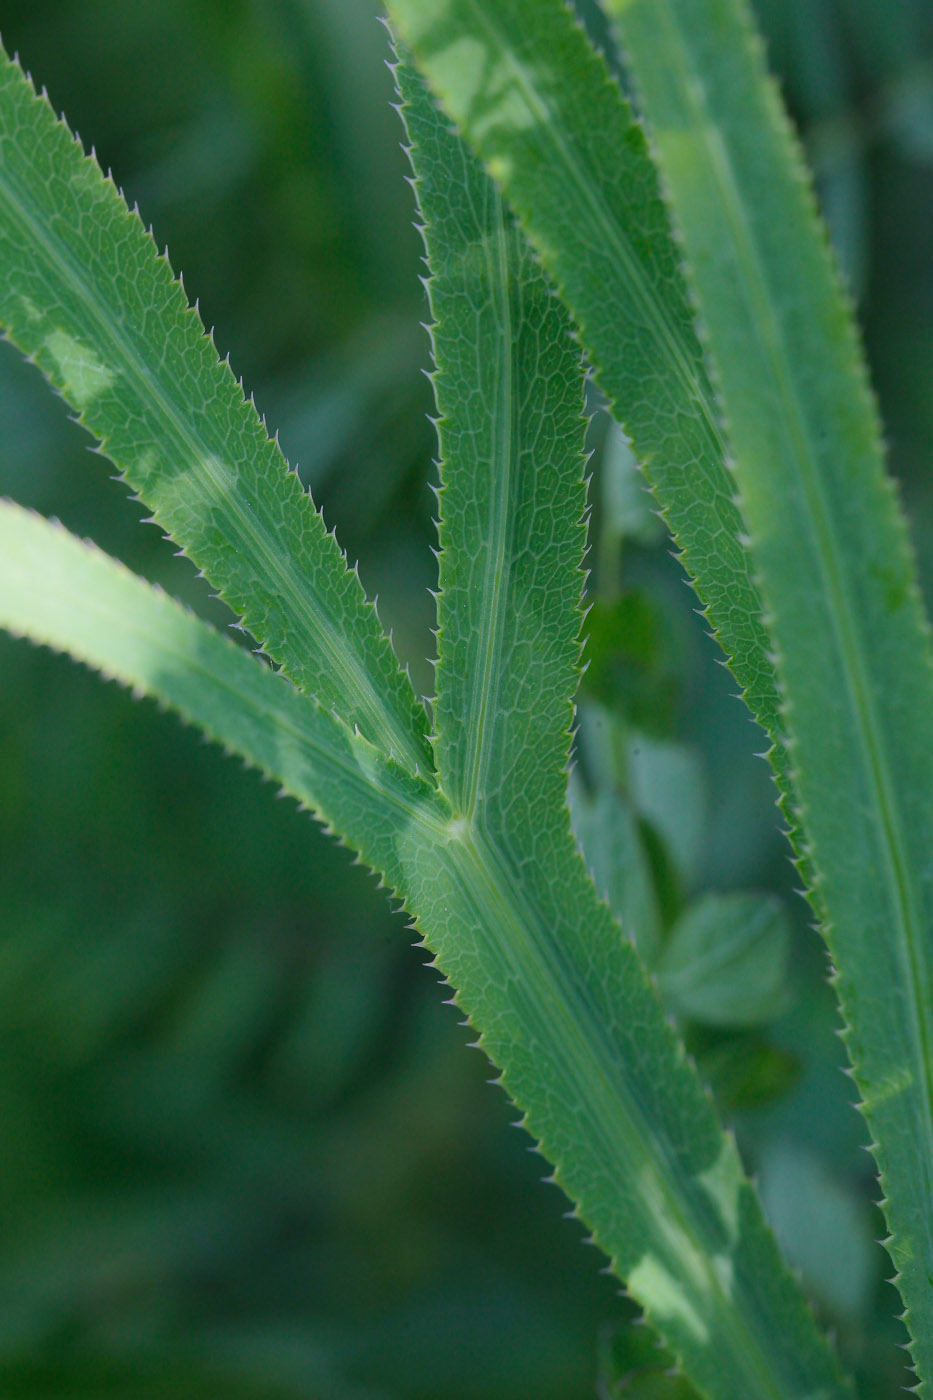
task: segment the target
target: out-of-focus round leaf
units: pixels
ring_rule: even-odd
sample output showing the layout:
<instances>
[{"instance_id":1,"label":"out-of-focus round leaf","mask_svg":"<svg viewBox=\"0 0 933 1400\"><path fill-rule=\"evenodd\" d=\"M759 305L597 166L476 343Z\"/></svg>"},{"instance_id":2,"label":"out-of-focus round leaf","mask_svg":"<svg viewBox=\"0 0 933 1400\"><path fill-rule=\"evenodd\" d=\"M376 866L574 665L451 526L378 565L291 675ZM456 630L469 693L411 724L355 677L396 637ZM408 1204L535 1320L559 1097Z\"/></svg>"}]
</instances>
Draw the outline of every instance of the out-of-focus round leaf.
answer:
<instances>
[{"instance_id":1,"label":"out-of-focus round leaf","mask_svg":"<svg viewBox=\"0 0 933 1400\"><path fill-rule=\"evenodd\" d=\"M658 967L659 984L663 997L681 1015L710 1025L747 1027L765 1022L777 1015L784 1005L789 936L787 918L780 901L773 895L740 892L723 895L707 894L690 905L675 925Z\"/></svg>"}]
</instances>

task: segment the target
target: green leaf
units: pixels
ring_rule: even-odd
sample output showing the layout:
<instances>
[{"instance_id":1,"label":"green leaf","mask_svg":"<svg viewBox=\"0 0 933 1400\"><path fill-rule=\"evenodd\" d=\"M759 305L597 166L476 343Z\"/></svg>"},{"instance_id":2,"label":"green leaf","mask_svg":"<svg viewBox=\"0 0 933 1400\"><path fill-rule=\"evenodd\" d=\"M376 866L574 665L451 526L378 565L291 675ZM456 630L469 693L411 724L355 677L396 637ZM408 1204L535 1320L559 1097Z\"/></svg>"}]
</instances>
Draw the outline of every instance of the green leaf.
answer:
<instances>
[{"instance_id":1,"label":"green leaf","mask_svg":"<svg viewBox=\"0 0 933 1400\"><path fill-rule=\"evenodd\" d=\"M744 4L731 0L615 0L613 6L642 96L686 251L730 429L736 479L775 642L809 860L834 962L849 1051L881 1173L892 1253L914 1340L913 1359L927 1388L933 1378L933 869L929 853L933 826L933 664L904 522L884 470L878 423L851 317L800 159Z\"/></svg>"},{"instance_id":2,"label":"green leaf","mask_svg":"<svg viewBox=\"0 0 933 1400\"><path fill-rule=\"evenodd\" d=\"M744 529L726 462L728 453L680 265L645 136L607 70L563 0L390 0L388 7L423 70L470 145L477 150L510 202L573 316L600 386L632 441L750 707L774 743L773 762L785 793L790 791L778 698L760 599L750 562L740 542Z\"/></svg>"},{"instance_id":3,"label":"green leaf","mask_svg":"<svg viewBox=\"0 0 933 1400\"><path fill-rule=\"evenodd\" d=\"M684 881L689 884L694 881L698 873L706 823L707 797L705 777L699 753L690 745L670 740L661 740L634 730L628 734L626 762L628 787L637 810L661 835Z\"/></svg>"},{"instance_id":4,"label":"green leaf","mask_svg":"<svg viewBox=\"0 0 933 1400\"><path fill-rule=\"evenodd\" d=\"M444 797L407 773L257 660L92 546L10 503L0 503L0 625L57 647L169 705L269 774L348 837L415 912L490 1057L504 1069L503 1083L526 1112L525 1123L556 1167L555 1175L661 1333L713 1397L840 1397L847 1394L767 1231L731 1140L723 1136L636 957L589 881L566 826L566 841L546 829L550 858L520 880L506 853L451 813Z\"/></svg>"},{"instance_id":5,"label":"green leaf","mask_svg":"<svg viewBox=\"0 0 933 1400\"><path fill-rule=\"evenodd\" d=\"M816 1296L842 1317L863 1324L876 1279L875 1245L865 1204L851 1187L844 1184L816 1157L804 1148L775 1144L766 1151L757 1170L764 1207L787 1256L802 1273Z\"/></svg>"},{"instance_id":6,"label":"green leaf","mask_svg":"<svg viewBox=\"0 0 933 1400\"><path fill-rule=\"evenodd\" d=\"M843 1395L845 1387L775 1249L731 1140L723 1135L633 949L589 881L570 829L564 772L578 649L582 501L578 364L545 282L519 241L490 182L460 146L417 78L403 65L398 72L432 271L435 352L443 450L441 619L437 748L439 773L454 798L449 846L434 853L433 877L412 888L409 901L490 1058L503 1067L503 1083L601 1249L690 1373L716 1397Z\"/></svg>"},{"instance_id":7,"label":"green leaf","mask_svg":"<svg viewBox=\"0 0 933 1400\"><path fill-rule=\"evenodd\" d=\"M681 1015L714 1026L746 1027L765 1022L780 1013L785 1001L789 932L786 916L780 901L774 896L740 892L723 895L711 894L700 897L687 908L671 932L658 966L659 987L665 1000Z\"/></svg>"},{"instance_id":8,"label":"green leaf","mask_svg":"<svg viewBox=\"0 0 933 1400\"><path fill-rule=\"evenodd\" d=\"M615 914L628 936L632 938L643 961L650 967L656 963L662 940L662 919L653 870L638 823L630 803L620 794L609 788L603 788L590 795L578 781L571 785L573 828L597 888Z\"/></svg>"},{"instance_id":9,"label":"green leaf","mask_svg":"<svg viewBox=\"0 0 933 1400\"><path fill-rule=\"evenodd\" d=\"M512 833L530 828L539 814L559 811L564 801L574 695L579 677L585 494L583 475L583 380L579 349L571 339L570 321L495 187L437 111L425 84L409 64L401 63L397 72L427 254L440 452L440 578L435 747L440 783L465 820Z\"/></svg>"},{"instance_id":10,"label":"green leaf","mask_svg":"<svg viewBox=\"0 0 933 1400\"><path fill-rule=\"evenodd\" d=\"M355 575L306 493L213 345L151 237L91 156L87 156L14 62L0 51L0 321L19 348L39 365L166 531L184 548L265 649L297 684L415 772L432 769L424 716Z\"/></svg>"},{"instance_id":11,"label":"green leaf","mask_svg":"<svg viewBox=\"0 0 933 1400\"><path fill-rule=\"evenodd\" d=\"M82 543L62 529L10 502L0 502L0 626L66 652L113 678L164 703L268 775L354 845L398 889L406 885L404 849L411 827L425 827L428 843L443 835L450 814L446 802L425 780L411 776L322 706L296 691L288 681L92 545Z\"/></svg>"},{"instance_id":12,"label":"green leaf","mask_svg":"<svg viewBox=\"0 0 933 1400\"><path fill-rule=\"evenodd\" d=\"M402 770L345 723L93 550L7 506L0 551L0 596L7 624L63 647L172 704L285 783L353 841L413 911L489 1054L504 1070L504 1083L603 1250L698 1382L717 1400L836 1397L849 1393L767 1231L732 1141L723 1134L631 946L595 892L572 839L561 771L532 772L534 715L518 707L515 733L501 719L492 730L495 750L537 802L516 801L513 819L503 774L484 755L486 742L448 738L452 781L459 784L456 811L427 783ZM524 621L513 653L493 650L509 694L523 696L522 664L554 682L542 701L550 716L541 749L565 754L579 617L573 608L565 620L533 608L514 588L509 602ZM554 535L561 590L579 595L578 559L559 523L541 514L531 540L548 555ZM571 466L563 459L523 483L544 502ZM543 326L551 325L549 300L534 300ZM552 386L538 373L529 387L544 397ZM522 432L539 424L540 415L522 412ZM524 589L544 576L529 564ZM472 809L460 802L464 794L480 797ZM580 530L571 516L569 534L579 540ZM579 477L577 449L569 459Z\"/></svg>"},{"instance_id":13,"label":"green leaf","mask_svg":"<svg viewBox=\"0 0 933 1400\"><path fill-rule=\"evenodd\" d=\"M503 1070L503 1085L524 1112L523 1122L555 1169L553 1178L576 1203L576 1212L689 1376L714 1400L747 1400L751 1397L840 1397L850 1394L775 1246L731 1139L723 1134L633 950L596 894L569 836L544 818L538 836L547 857L533 864L519 835L510 849L452 823L457 837L438 862L434 891L425 886L411 902L445 973L458 990L457 1002L481 1031L480 1045Z\"/></svg>"}]
</instances>

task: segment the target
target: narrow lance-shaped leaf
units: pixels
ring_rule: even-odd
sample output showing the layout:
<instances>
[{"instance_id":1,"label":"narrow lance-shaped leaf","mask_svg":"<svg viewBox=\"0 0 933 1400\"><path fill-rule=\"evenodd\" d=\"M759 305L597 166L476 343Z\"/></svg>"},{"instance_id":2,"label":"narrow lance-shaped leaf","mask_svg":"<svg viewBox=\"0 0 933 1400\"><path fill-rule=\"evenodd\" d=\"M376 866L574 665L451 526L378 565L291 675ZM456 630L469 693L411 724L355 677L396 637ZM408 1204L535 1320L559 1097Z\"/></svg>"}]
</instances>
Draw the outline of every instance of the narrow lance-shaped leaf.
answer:
<instances>
[{"instance_id":1,"label":"narrow lance-shaped leaf","mask_svg":"<svg viewBox=\"0 0 933 1400\"><path fill-rule=\"evenodd\" d=\"M505 1084L527 1111L526 1121L558 1168L556 1178L581 1204L581 1212L651 1315L715 1398L847 1396L767 1232L730 1140L724 1138L637 962L566 841L557 842L553 889L526 888L489 845L470 838L461 819L428 782L411 776L257 660L106 555L18 506L0 501L0 626L60 649L170 706L282 784L361 851L412 911L482 1038L483 1047L505 1068Z\"/></svg>"},{"instance_id":2,"label":"narrow lance-shaped leaf","mask_svg":"<svg viewBox=\"0 0 933 1400\"><path fill-rule=\"evenodd\" d=\"M327 745L317 736L308 755L299 713L325 714L245 656L239 658L264 687L262 728L272 731L265 758L288 768L324 814L345 787L340 827L406 898L493 1056L506 1070L506 1082L601 1242L680 1353L715 1396L837 1396L845 1390L779 1260L729 1141L723 1138L630 947L587 881L562 809L542 816L540 840L519 825L513 844L495 843L450 810L431 788L396 767L339 721ZM38 621L4 612L11 624L67 647L73 631L89 660L134 679L125 657L139 659L135 641L112 622L124 604L105 610L106 625L95 633L95 654L86 646L85 615L95 611L73 570ZM40 561L34 554L29 578L20 573L0 589L10 608L30 608L42 594ZM256 730L223 730L236 698L216 704L216 693L205 722L215 721L219 737L244 749ZM157 667L148 664L136 682L154 689L183 669L170 646ZM284 743L267 698L273 694L298 707ZM374 786L391 807L393 822L373 824L368 819ZM322 772L351 745L326 792ZM187 639L196 657L205 644L203 628ZM151 656L151 631L141 654ZM211 654L208 669L224 664Z\"/></svg>"},{"instance_id":3,"label":"narrow lance-shaped leaf","mask_svg":"<svg viewBox=\"0 0 933 1400\"><path fill-rule=\"evenodd\" d=\"M497 835L531 828L535 815L563 806L581 643L585 491L583 472L583 368L568 317L496 187L438 113L422 79L404 62L397 71L427 254L440 454L440 553L435 747L440 784L465 819L484 827L492 820Z\"/></svg>"},{"instance_id":4,"label":"narrow lance-shaped leaf","mask_svg":"<svg viewBox=\"0 0 933 1400\"><path fill-rule=\"evenodd\" d=\"M389 0L388 7L435 91L499 183L573 315L599 383L630 436L749 705L775 745L771 756L784 792L790 791L778 700L758 590L740 539L744 527L736 505L715 403L669 223L643 131L564 0Z\"/></svg>"},{"instance_id":5,"label":"narrow lance-shaped leaf","mask_svg":"<svg viewBox=\"0 0 933 1400\"><path fill-rule=\"evenodd\" d=\"M720 1398L840 1396L846 1390L795 1285L783 1267L730 1139L723 1135L635 954L588 879L571 834L566 798L568 727L578 667L583 505L580 365L567 323L480 166L466 154L418 78L403 64L399 76L429 259L442 450L442 543L437 720L438 767L454 793L448 901L433 916L427 903L414 906L486 1049L582 1218L692 1376ZM468 716L473 733L457 729L458 711Z\"/></svg>"},{"instance_id":6,"label":"narrow lance-shaped leaf","mask_svg":"<svg viewBox=\"0 0 933 1400\"><path fill-rule=\"evenodd\" d=\"M613 0L682 234L720 386L750 543L773 629L810 863L825 914L849 1050L881 1171L894 1259L914 1341L913 1357L927 1389L933 1379L933 750L933 681L928 636L902 517L883 467L879 429L853 326L803 167L742 0Z\"/></svg>"},{"instance_id":7,"label":"narrow lance-shaped leaf","mask_svg":"<svg viewBox=\"0 0 933 1400\"><path fill-rule=\"evenodd\" d=\"M115 679L166 704L271 777L361 851L369 864L381 871L396 889L405 886L407 863L400 855L417 827L422 847L443 836L450 808L428 781L408 774L337 717L301 693L262 662L96 548L16 504L0 501L0 626L68 653Z\"/></svg>"},{"instance_id":8,"label":"narrow lance-shaped leaf","mask_svg":"<svg viewBox=\"0 0 933 1400\"><path fill-rule=\"evenodd\" d=\"M413 770L431 771L425 717L358 582L306 493L213 345L142 223L15 64L0 49L0 321L11 339L39 365L166 531L177 541L291 678Z\"/></svg>"}]
</instances>

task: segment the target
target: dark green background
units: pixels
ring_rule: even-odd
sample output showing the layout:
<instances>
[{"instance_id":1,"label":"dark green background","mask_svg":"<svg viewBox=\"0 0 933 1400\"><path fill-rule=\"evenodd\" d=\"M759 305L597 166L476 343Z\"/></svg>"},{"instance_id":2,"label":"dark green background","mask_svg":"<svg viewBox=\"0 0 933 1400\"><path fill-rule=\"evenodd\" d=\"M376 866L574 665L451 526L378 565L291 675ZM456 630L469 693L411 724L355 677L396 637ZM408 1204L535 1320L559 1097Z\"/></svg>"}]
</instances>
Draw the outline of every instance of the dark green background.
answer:
<instances>
[{"instance_id":1,"label":"dark green background","mask_svg":"<svg viewBox=\"0 0 933 1400\"><path fill-rule=\"evenodd\" d=\"M327 1400L569 1400L601 1394L672 1395L675 1389L644 1371L624 1389L621 1374L646 1360L625 1306L542 1173L489 1071L370 878L268 788L175 722L63 661L0 638L0 1395L54 1400L323 1397ZM1 0L2 36L140 209L316 497L379 604L420 692L431 692L432 451L420 255L378 9L370 0ZM591 694L695 747L703 844L692 887L771 886L784 895L798 927L792 1005L780 1022L755 1038L694 1038L697 1053L726 1067L716 1081L788 1244L869 1395L895 1394L904 1378L874 1199L871 1167L842 1074L823 955L794 889L756 736L699 626L665 542L644 538L601 553ZM933 17L927 0L761 0L773 58L819 174L821 192L855 293L928 591L933 579L933 276ZM222 624L225 612L141 514L36 375L0 345L0 492L65 521ZM644 643L644 607L656 620Z\"/></svg>"}]
</instances>

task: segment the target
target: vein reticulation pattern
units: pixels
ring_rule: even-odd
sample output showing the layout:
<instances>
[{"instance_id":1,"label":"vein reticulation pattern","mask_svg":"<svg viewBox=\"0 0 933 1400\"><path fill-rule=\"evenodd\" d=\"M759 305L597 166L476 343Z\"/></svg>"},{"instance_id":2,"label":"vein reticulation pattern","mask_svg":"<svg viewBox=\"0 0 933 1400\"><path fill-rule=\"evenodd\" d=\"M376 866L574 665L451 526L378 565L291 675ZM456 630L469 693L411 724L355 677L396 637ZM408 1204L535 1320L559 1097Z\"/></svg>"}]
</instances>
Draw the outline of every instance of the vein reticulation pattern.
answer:
<instances>
[{"instance_id":1,"label":"vein reticulation pattern","mask_svg":"<svg viewBox=\"0 0 933 1400\"><path fill-rule=\"evenodd\" d=\"M417 914L483 1034L484 1046L507 1067L506 1085L529 1107L529 1123L559 1166L558 1179L580 1199L599 1239L670 1338L707 1363L711 1396L840 1396L812 1330L801 1332L800 1302L782 1271L730 1142L720 1134L626 945L576 863L564 858L555 871L570 907L545 907L515 887L514 876L461 837L446 800L428 781L413 777L265 666L96 549L15 505L0 501L0 625L62 650L172 707L283 785L351 841ZM787 1388L774 1380L743 1312L747 1289L760 1273L754 1300L779 1336L792 1338ZM818 1380L827 1372L827 1385L808 1390L804 1376Z\"/></svg>"},{"instance_id":2,"label":"vein reticulation pattern","mask_svg":"<svg viewBox=\"0 0 933 1400\"><path fill-rule=\"evenodd\" d=\"M880 434L854 328L795 143L742 0L612 0L674 207L715 364L735 459L735 474L775 641L808 851L833 955L848 1047L879 1163L894 1260L924 1394L933 1380L933 747L930 741L933 681L928 634L903 520L883 465Z\"/></svg>"},{"instance_id":3,"label":"vein reticulation pattern","mask_svg":"<svg viewBox=\"0 0 933 1400\"><path fill-rule=\"evenodd\" d=\"M440 457L440 553L435 751L441 785L465 819L482 827L493 821L497 838L510 831L534 832L537 817L562 807L579 662L584 548L583 409L582 364L568 317L493 183L478 170L475 159L437 114L423 81L405 64L398 71L428 261Z\"/></svg>"},{"instance_id":4,"label":"vein reticulation pattern","mask_svg":"<svg viewBox=\"0 0 933 1400\"><path fill-rule=\"evenodd\" d=\"M359 583L304 490L208 337L164 257L92 156L88 157L15 63L0 50L0 320L12 340L40 366L167 533L179 544L294 682L413 770L431 771L425 716Z\"/></svg>"},{"instance_id":5,"label":"vein reticulation pattern","mask_svg":"<svg viewBox=\"0 0 933 1400\"><path fill-rule=\"evenodd\" d=\"M723 1136L636 957L595 892L572 840L565 797L568 720L577 671L581 550L581 366L567 324L488 179L449 129L422 81L403 63L398 73L429 259L442 462L441 589L436 743L439 773L453 803L450 902L436 923L424 908L421 924L491 1058L504 1068L504 1082L596 1239L691 1374L716 1398L840 1396L846 1391L797 1290L780 1261L730 1139Z\"/></svg>"},{"instance_id":6,"label":"vein reticulation pattern","mask_svg":"<svg viewBox=\"0 0 933 1400\"><path fill-rule=\"evenodd\" d=\"M744 527L734 497L717 410L680 265L645 136L607 70L563 0L391 0L388 7L423 70L469 144L476 149L499 184L574 317L597 380L629 434L748 703L774 744L773 762L784 792L790 791L778 699L758 589L740 540Z\"/></svg>"},{"instance_id":7,"label":"vein reticulation pattern","mask_svg":"<svg viewBox=\"0 0 933 1400\"><path fill-rule=\"evenodd\" d=\"M488 666L478 685L441 668L438 688L464 686L462 704L483 732L464 741L451 738L444 760L457 796L453 804L388 759L368 738L416 763L425 750L396 670L383 702L377 657L391 659L362 600L299 490L294 501L267 482L270 449L258 423L230 407L233 385L225 371L209 370L198 325L140 227L14 67L0 76L0 315L119 460L124 455L163 516L193 534L215 580L247 617L255 586L254 624L268 651L273 633L295 678L329 690L320 706L177 610L145 588L143 636L134 635L135 605L108 597L118 567L70 541L50 606L40 608L44 548L61 533L9 532L36 546L0 610L6 625L58 645L163 698L290 784L348 836L406 900L536 1136L595 1237L693 1377L717 1400L835 1400L847 1392L760 1215L731 1141L722 1134L630 945L597 897L571 837L562 770L576 660L580 553L580 454L579 387L552 386L543 337L555 316L479 169L459 160L434 176L465 180L485 221L493 212L496 259L475 259L490 300L514 319L522 351L508 362L510 394L495 400L512 436L504 499L480 483L485 517L462 499L464 542L444 526L450 596L456 593L458 549L495 550L501 569L484 560L473 578L487 609L512 609L522 621L468 614L461 636L452 609L445 614L442 652ZM323 645L316 607L345 587L369 620L358 631L339 613L355 644L346 651ZM535 471L538 456L515 439L550 415L566 455ZM418 88L408 89L412 104L438 131L419 148L425 161L444 156L444 122ZM543 699L549 736L536 730L524 673L553 688ZM219 410L224 430L257 455L231 458L212 435ZM476 258L475 226L467 226L460 256ZM552 586L568 606L560 619L547 605ZM458 226L448 220L451 267L456 263ZM447 461L444 480L454 502L456 463ZM466 419L450 398L444 410L453 424ZM549 756L534 773L534 744Z\"/></svg>"}]
</instances>

